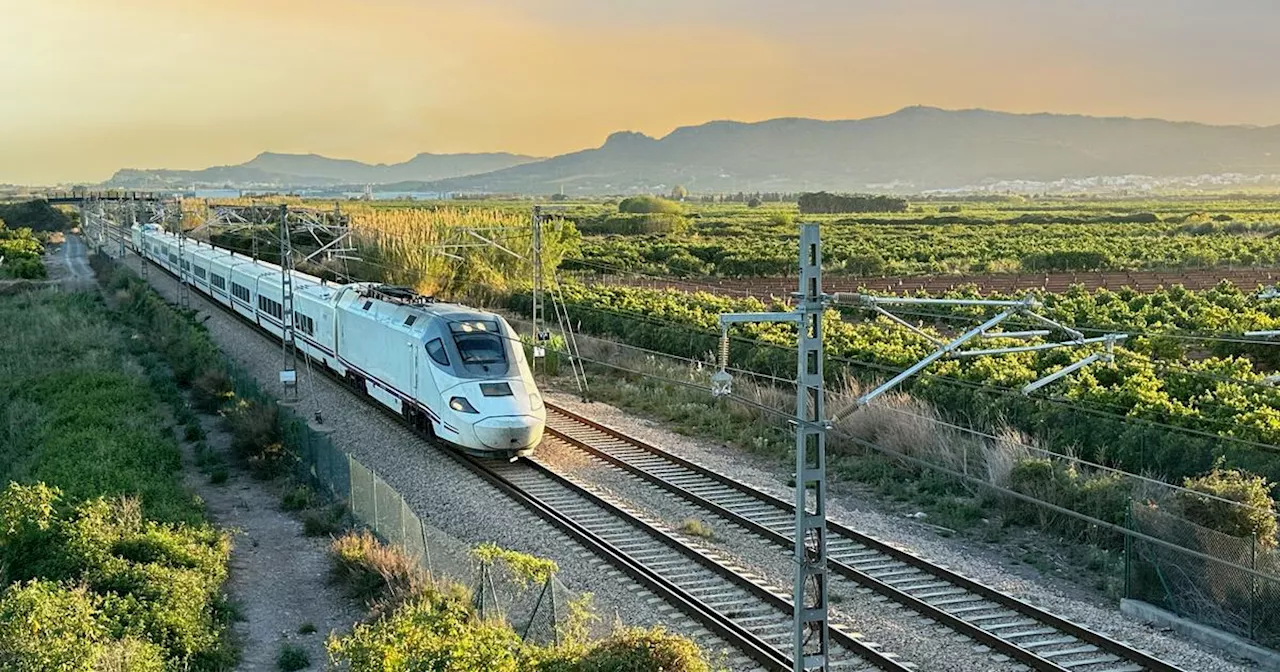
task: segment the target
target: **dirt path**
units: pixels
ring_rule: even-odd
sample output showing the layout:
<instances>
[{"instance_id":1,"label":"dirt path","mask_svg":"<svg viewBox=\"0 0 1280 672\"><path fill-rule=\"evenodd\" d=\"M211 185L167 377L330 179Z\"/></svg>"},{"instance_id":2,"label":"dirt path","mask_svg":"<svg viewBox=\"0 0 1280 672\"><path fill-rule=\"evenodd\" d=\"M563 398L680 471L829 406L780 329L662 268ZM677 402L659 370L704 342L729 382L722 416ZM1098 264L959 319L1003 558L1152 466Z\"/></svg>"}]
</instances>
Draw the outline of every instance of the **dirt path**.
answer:
<instances>
[{"instance_id":1,"label":"dirt path","mask_svg":"<svg viewBox=\"0 0 1280 672\"><path fill-rule=\"evenodd\" d=\"M241 671L277 670L276 659L284 644L300 646L307 651L313 669L327 669L324 641L331 631L346 631L361 618L362 610L328 582L328 538L304 537L302 522L280 509L284 485L257 480L240 468L231 466L227 482L216 485L194 463L193 446L186 444L184 483L203 499L212 522L233 532L233 547L228 592L243 619L234 625L234 633L242 649ZM228 454L229 438L216 419L205 416L201 420L211 450L223 453L226 464L235 464ZM313 632L305 632L307 624L313 626Z\"/></svg>"}]
</instances>

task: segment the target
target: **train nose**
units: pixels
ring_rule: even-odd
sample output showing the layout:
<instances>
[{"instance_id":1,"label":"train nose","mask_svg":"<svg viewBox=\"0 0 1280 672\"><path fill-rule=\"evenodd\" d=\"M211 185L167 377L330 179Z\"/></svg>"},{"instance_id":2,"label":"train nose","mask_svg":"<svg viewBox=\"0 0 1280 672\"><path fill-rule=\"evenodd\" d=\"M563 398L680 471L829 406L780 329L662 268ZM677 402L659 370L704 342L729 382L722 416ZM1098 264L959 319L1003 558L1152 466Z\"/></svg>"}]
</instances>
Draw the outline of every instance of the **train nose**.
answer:
<instances>
[{"instance_id":1,"label":"train nose","mask_svg":"<svg viewBox=\"0 0 1280 672\"><path fill-rule=\"evenodd\" d=\"M504 451L521 451L532 449L540 441L543 431L543 423L539 418L532 416L500 416L490 418L477 422L474 426L477 439L489 449Z\"/></svg>"}]
</instances>

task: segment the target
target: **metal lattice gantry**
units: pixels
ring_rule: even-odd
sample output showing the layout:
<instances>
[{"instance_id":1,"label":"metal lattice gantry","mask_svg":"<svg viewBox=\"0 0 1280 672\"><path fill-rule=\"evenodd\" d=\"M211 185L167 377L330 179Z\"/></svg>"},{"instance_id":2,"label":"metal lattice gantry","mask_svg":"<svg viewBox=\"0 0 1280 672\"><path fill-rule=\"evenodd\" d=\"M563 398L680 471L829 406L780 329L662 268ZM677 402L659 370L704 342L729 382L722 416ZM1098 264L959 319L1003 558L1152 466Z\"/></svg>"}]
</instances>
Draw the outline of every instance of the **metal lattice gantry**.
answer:
<instances>
[{"instance_id":1,"label":"metal lattice gantry","mask_svg":"<svg viewBox=\"0 0 1280 672\"><path fill-rule=\"evenodd\" d=\"M939 360L1040 351L1100 344L1102 349L1024 386L1022 394L1029 394L1095 362L1111 363L1114 357L1114 346L1128 338L1127 334L1113 333L1095 337L1085 337L1081 332L1037 313L1042 304L1032 296L1016 300L952 299L894 297L852 293L837 293L834 300L837 304L862 307L904 328L935 346L935 350L884 383L857 398L850 406L833 415L833 420L867 404ZM888 310L899 306L971 307L1000 308L999 313L949 341L943 341ZM977 339L990 338L1023 339L1051 336L1055 333L1065 334L1066 340L1020 346L984 349L961 349L963 345ZM994 331L999 324L1016 317L1029 320L1045 328L1025 331Z\"/></svg>"},{"instance_id":2,"label":"metal lattice gantry","mask_svg":"<svg viewBox=\"0 0 1280 672\"><path fill-rule=\"evenodd\" d=\"M817 223L801 224L799 291L794 294L795 310L786 312L721 314L720 319L721 333L719 369L712 375L712 394L725 397L732 393L732 376L727 372L729 352L729 328L736 324L768 322L795 323L798 332L795 480L795 512L793 610L793 671L828 670L829 639L828 618L825 442L829 424L825 416L823 314L831 298L822 292L820 229Z\"/></svg>"}]
</instances>

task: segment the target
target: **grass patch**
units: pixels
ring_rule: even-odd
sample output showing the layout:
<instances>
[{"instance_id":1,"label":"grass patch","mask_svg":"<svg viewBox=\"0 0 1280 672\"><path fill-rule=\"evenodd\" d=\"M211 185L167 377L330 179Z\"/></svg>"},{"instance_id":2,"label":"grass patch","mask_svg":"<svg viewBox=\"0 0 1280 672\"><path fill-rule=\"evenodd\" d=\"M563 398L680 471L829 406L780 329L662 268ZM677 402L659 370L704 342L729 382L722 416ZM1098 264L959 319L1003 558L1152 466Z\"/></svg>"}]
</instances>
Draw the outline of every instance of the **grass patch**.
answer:
<instances>
[{"instance_id":1,"label":"grass patch","mask_svg":"<svg viewBox=\"0 0 1280 672\"><path fill-rule=\"evenodd\" d=\"M680 530L686 534L710 540L715 538L714 530L709 524L699 519L690 518L685 520L681 523Z\"/></svg>"},{"instance_id":2,"label":"grass patch","mask_svg":"<svg viewBox=\"0 0 1280 672\"><path fill-rule=\"evenodd\" d=\"M283 644L277 655L276 662L277 668L283 672L293 672L310 667L311 663L310 658L306 650L299 646L291 644Z\"/></svg>"},{"instance_id":3,"label":"grass patch","mask_svg":"<svg viewBox=\"0 0 1280 672\"><path fill-rule=\"evenodd\" d=\"M410 557L400 548L383 544L367 530L349 532L335 539L331 545L333 562L332 573L334 580L345 587L349 595L380 611L386 611L420 593L428 583L427 575L416 560Z\"/></svg>"},{"instance_id":4,"label":"grass patch","mask_svg":"<svg viewBox=\"0 0 1280 672\"><path fill-rule=\"evenodd\" d=\"M300 625L296 632L300 635L304 635L311 634L317 632L317 628L315 624L311 622L305 622Z\"/></svg>"},{"instance_id":5,"label":"grass patch","mask_svg":"<svg viewBox=\"0 0 1280 672\"><path fill-rule=\"evenodd\" d=\"M282 497L281 508L286 511L299 511L313 506L316 500L315 492L310 488L304 485L297 485L287 490Z\"/></svg>"},{"instance_id":6,"label":"grass patch","mask_svg":"<svg viewBox=\"0 0 1280 672\"><path fill-rule=\"evenodd\" d=\"M347 517L345 508L340 502L327 506L304 511L302 517L305 536L335 536L346 527Z\"/></svg>"}]
</instances>

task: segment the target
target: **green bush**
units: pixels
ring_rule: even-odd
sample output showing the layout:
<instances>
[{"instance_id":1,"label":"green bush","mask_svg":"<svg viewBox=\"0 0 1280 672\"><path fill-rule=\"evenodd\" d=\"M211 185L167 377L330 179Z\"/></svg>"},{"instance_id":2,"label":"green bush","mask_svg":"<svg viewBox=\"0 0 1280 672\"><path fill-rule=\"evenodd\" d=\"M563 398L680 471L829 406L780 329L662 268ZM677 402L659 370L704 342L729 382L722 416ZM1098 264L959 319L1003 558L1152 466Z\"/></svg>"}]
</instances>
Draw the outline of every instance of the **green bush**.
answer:
<instances>
[{"instance_id":1,"label":"green bush","mask_svg":"<svg viewBox=\"0 0 1280 672\"><path fill-rule=\"evenodd\" d=\"M618 205L618 212L623 213L637 214L652 213L679 215L683 213L683 209L678 203L655 196L645 195L624 198Z\"/></svg>"},{"instance_id":2,"label":"green bush","mask_svg":"<svg viewBox=\"0 0 1280 672\"><path fill-rule=\"evenodd\" d=\"M1189 489L1246 505L1237 507L1229 503L1189 493L1180 493L1179 502L1183 516L1198 524L1232 536L1256 538L1265 547L1276 547L1277 525L1275 515L1275 503L1271 493L1274 486L1263 477L1239 470L1222 468L1221 463L1209 473L1199 477L1185 479L1184 486Z\"/></svg>"},{"instance_id":3,"label":"green bush","mask_svg":"<svg viewBox=\"0 0 1280 672\"><path fill-rule=\"evenodd\" d=\"M276 660L277 668L283 672L293 672L310 667L311 663L310 658L305 649L296 645L286 644L281 647Z\"/></svg>"},{"instance_id":4,"label":"green bush","mask_svg":"<svg viewBox=\"0 0 1280 672\"><path fill-rule=\"evenodd\" d=\"M583 234L606 235L604 234L627 235L675 234L685 232L690 227L687 219L677 214L663 213L649 213L647 214L624 214L609 216L583 221L578 227Z\"/></svg>"},{"instance_id":5,"label":"green bush","mask_svg":"<svg viewBox=\"0 0 1280 672\"><path fill-rule=\"evenodd\" d=\"M226 535L208 527L147 521L137 500L94 499L72 507L63 504L58 492L41 484L26 486L11 484L0 496L6 523L0 541L0 565L5 568L5 581L21 581L10 586L0 600L0 631L41 641L42 634L24 631L24 624L52 623L51 613L61 613L59 637L67 639L58 656L90 651L135 661L133 669L145 669L156 654L199 670L220 668L234 658L223 636L225 626L216 609L226 577L230 543ZM135 637L136 643L117 643L100 650L94 647L118 639L122 633ZM81 669L72 664L66 667L37 667L25 669ZM0 661L5 654L4 634L0 634Z\"/></svg>"},{"instance_id":6,"label":"green bush","mask_svg":"<svg viewBox=\"0 0 1280 672\"><path fill-rule=\"evenodd\" d=\"M224 423L231 434L230 446L234 454L245 462L254 474L262 478L269 478L279 475L284 469L288 455L284 445L279 423L278 407L272 404L242 399L224 414Z\"/></svg>"},{"instance_id":7,"label":"green bush","mask_svg":"<svg viewBox=\"0 0 1280 672\"><path fill-rule=\"evenodd\" d=\"M1121 525L1125 523L1131 492L1131 485L1116 473L1083 473L1067 462L1048 458L1030 458L1019 461L1010 472L1009 481L1010 489L1060 507L1066 508L1112 524ZM1044 508L1016 500L1009 500L1010 517L1021 522L1034 522L1046 527L1052 524L1069 529L1079 529L1088 525L1073 519L1065 520Z\"/></svg>"},{"instance_id":8,"label":"green bush","mask_svg":"<svg viewBox=\"0 0 1280 672\"><path fill-rule=\"evenodd\" d=\"M583 656L576 669L582 672L647 671L680 672L710 672L711 668L696 644L686 638L666 632L660 628L647 629L625 629L596 644Z\"/></svg>"},{"instance_id":9,"label":"green bush","mask_svg":"<svg viewBox=\"0 0 1280 672\"><path fill-rule=\"evenodd\" d=\"M331 638L327 644L334 664L346 664L352 672L382 672L389 669L406 670L437 670L443 672L469 672L473 670L492 672L521 672L528 670L525 644L505 622L475 618L465 592L430 587L390 614L374 622L356 625L349 636Z\"/></svg>"}]
</instances>

